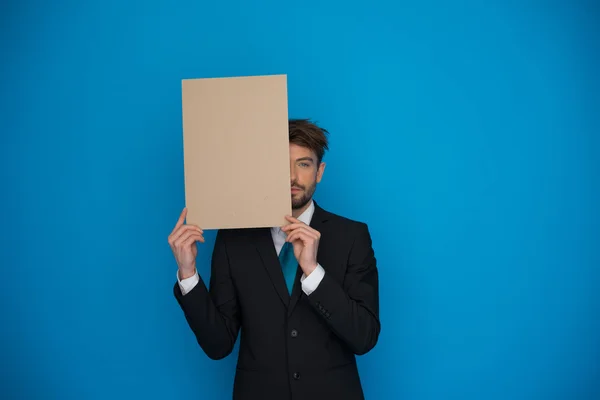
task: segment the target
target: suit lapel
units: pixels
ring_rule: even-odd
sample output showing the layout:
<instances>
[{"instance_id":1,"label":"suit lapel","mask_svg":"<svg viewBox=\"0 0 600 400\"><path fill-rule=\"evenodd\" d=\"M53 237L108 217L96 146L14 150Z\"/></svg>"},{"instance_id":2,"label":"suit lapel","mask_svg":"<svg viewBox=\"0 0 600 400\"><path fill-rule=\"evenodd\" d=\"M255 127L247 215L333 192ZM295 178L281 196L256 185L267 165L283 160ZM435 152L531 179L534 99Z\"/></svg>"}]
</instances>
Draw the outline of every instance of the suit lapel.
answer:
<instances>
[{"instance_id":1,"label":"suit lapel","mask_svg":"<svg viewBox=\"0 0 600 400\"><path fill-rule=\"evenodd\" d=\"M303 293L301 285L300 279L302 275L302 269L298 266L290 299L290 303L288 309L288 316L291 315L298 301ZM315 209L310 223L310 227L322 233L322 228L323 224L327 221L327 213L314 202ZM318 249L317 258L320 251Z\"/></svg>"},{"instance_id":2,"label":"suit lapel","mask_svg":"<svg viewBox=\"0 0 600 400\"><path fill-rule=\"evenodd\" d=\"M256 247L262 259L265 268L281 300L286 307L288 307L290 296L281 267L273 241L271 234L270 228L260 228L256 241Z\"/></svg>"}]
</instances>

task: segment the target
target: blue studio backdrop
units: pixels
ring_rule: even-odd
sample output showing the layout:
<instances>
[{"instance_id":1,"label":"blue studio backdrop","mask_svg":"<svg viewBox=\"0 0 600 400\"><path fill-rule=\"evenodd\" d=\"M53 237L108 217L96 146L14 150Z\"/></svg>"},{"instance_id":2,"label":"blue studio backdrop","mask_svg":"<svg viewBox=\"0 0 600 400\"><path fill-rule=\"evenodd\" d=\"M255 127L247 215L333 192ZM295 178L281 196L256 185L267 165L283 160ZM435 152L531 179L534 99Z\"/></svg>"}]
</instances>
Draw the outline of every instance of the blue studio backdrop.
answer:
<instances>
[{"instance_id":1,"label":"blue studio backdrop","mask_svg":"<svg viewBox=\"0 0 600 400\"><path fill-rule=\"evenodd\" d=\"M290 117L311 117L330 131L331 149L324 159L329 164L315 198L326 209L369 224L380 271L382 333L376 349L358 359L367 399L454 400L600 399L600 310L599 115L600 25L598 5L591 1L523 2L487 1L362 2L354 1L265 2L82 1L53 2L8 0L0 5L0 105L1 159L0 399L229 399L238 348L225 360L211 361L200 350L172 294L176 266L166 239L184 206L181 79L287 73ZM207 281L215 232L210 231L198 257L201 276Z\"/></svg>"}]
</instances>

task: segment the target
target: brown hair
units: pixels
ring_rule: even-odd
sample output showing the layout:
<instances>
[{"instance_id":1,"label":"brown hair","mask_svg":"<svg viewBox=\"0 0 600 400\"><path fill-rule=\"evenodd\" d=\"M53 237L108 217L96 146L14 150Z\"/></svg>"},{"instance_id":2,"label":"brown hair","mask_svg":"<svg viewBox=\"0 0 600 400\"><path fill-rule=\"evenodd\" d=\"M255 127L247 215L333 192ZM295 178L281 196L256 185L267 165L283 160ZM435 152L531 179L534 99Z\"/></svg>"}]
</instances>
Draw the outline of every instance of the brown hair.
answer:
<instances>
[{"instance_id":1,"label":"brown hair","mask_svg":"<svg viewBox=\"0 0 600 400\"><path fill-rule=\"evenodd\" d=\"M304 147L311 149L317 156L317 167L322 161L325 151L328 150L328 140L326 136L329 132L327 130L318 126L314 123L307 119L289 119L289 142Z\"/></svg>"}]
</instances>

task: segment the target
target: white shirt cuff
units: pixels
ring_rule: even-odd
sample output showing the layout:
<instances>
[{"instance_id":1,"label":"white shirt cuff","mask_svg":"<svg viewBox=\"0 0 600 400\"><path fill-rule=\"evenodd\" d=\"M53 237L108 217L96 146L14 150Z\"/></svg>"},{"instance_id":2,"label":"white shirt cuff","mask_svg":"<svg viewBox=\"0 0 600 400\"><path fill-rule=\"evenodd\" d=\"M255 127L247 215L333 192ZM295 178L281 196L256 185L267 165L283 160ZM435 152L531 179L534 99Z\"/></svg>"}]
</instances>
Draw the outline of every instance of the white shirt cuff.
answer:
<instances>
[{"instance_id":1,"label":"white shirt cuff","mask_svg":"<svg viewBox=\"0 0 600 400\"><path fill-rule=\"evenodd\" d=\"M185 295L191 291L196 285L199 281L199 276L197 272L197 270L194 275L188 278L181 280L180 281L179 273L179 269L176 274L177 278L182 294Z\"/></svg>"},{"instance_id":2,"label":"white shirt cuff","mask_svg":"<svg viewBox=\"0 0 600 400\"><path fill-rule=\"evenodd\" d=\"M303 272L301 279L302 289L306 295L310 295L314 291L315 291L320 283L324 276L325 272L321 265L319 263L314 271L312 271L308 277Z\"/></svg>"}]
</instances>

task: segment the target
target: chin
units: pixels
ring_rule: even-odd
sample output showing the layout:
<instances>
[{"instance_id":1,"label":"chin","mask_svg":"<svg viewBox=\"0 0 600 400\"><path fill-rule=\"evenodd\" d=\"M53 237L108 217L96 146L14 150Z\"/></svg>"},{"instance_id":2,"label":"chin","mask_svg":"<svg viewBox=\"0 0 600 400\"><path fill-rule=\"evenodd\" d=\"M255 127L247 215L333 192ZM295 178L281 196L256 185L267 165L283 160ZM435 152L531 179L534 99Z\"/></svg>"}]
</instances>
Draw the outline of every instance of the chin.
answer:
<instances>
[{"instance_id":1,"label":"chin","mask_svg":"<svg viewBox=\"0 0 600 400\"><path fill-rule=\"evenodd\" d=\"M309 199L296 199L296 201L293 200L295 199L292 199L292 209L299 209L303 207L309 203L311 199L312 198L307 198Z\"/></svg>"}]
</instances>

